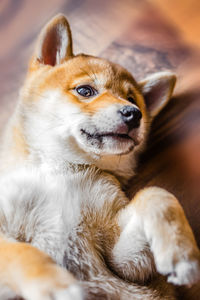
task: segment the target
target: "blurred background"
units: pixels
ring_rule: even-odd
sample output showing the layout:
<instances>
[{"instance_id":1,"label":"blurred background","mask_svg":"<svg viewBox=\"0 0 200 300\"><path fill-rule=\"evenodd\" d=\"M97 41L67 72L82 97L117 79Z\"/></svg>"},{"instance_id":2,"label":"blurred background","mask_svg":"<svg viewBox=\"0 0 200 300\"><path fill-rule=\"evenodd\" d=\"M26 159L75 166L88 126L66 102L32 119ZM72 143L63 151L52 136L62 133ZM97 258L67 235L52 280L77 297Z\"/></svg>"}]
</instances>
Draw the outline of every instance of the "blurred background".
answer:
<instances>
[{"instance_id":1,"label":"blurred background","mask_svg":"<svg viewBox=\"0 0 200 300\"><path fill-rule=\"evenodd\" d=\"M200 78L200 0L79 0L0 0L0 128L2 129L5 123L15 106L18 96L18 91L23 82L26 72L28 61L34 49L34 42L41 28L51 17L60 12L66 15L72 27L75 53L84 52L104 57L121 64L129 70L138 80L150 73L163 70L171 70L177 74L178 80L174 96L167 107L154 121L146 151L141 157L137 176L130 182L130 186L127 192L131 196L141 187L154 184L166 188L178 197L183 207L193 229L197 240L200 246ZM200 300L200 284L190 289L180 289L180 299Z\"/></svg>"}]
</instances>

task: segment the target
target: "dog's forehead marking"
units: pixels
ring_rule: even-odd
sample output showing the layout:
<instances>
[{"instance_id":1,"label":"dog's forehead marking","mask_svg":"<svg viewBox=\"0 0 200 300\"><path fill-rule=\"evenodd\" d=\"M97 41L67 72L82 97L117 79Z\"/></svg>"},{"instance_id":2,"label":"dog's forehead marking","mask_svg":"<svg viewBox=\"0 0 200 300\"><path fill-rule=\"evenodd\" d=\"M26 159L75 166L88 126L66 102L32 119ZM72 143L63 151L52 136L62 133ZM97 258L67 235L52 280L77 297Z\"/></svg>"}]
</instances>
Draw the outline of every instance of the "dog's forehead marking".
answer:
<instances>
[{"instance_id":1,"label":"dog's forehead marking","mask_svg":"<svg viewBox=\"0 0 200 300\"><path fill-rule=\"evenodd\" d=\"M120 89L123 85L124 82L128 83L134 87L135 86L135 82L131 74L121 67L103 59L83 56L73 58L58 66L51 68L46 69L44 68L40 75L37 71L37 74L32 74L35 79L33 80L39 84L40 88L45 89L49 87L59 87L65 89L70 88L74 88L75 86L85 82L91 82L97 86L104 87L107 89Z\"/></svg>"},{"instance_id":2,"label":"dog's forehead marking","mask_svg":"<svg viewBox=\"0 0 200 300\"><path fill-rule=\"evenodd\" d=\"M129 85L135 86L136 84L135 80L129 72L120 66L108 61L104 59L93 57L86 57L82 56L84 57L75 57L73 60L69 61L69 66L70 68L72 63L72 66L76 61L77 68L72 70L77 74L74 74L74 76L79 77L88 75L87 76L97 85L105 86L106 88L110 88L115 85L116 87L116 82L117 80L117 84L123 84L123 82L129 83Z\"/></svg>"}]
</instances>

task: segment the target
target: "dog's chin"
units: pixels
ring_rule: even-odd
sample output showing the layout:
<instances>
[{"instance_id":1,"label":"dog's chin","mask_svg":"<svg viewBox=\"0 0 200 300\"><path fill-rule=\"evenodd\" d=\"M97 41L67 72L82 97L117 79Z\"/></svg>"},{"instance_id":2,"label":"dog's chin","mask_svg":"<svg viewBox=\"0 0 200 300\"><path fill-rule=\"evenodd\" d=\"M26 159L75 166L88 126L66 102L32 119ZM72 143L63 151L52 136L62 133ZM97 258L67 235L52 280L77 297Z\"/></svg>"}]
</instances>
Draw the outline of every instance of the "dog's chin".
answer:
<instances>
[{"instance_id":1,"label":"dog's chin","mask_svg":"<svg viewBox=\"0 0 200 300\"><path fill-rule=\"evenodd\" d=\"M96 154L105 155L124 155L129 153L133 151L136 144L133 139L129 135L125 134L109 133L105 133L97 134L99 133L91 134L84 130L81 130L81 135L82 145L90 151Z\"/></svg>"},{"instance_id":2,"label":"dog's chin","mask_svg":"<svg viewBox=\"0 0 200 300\"><path fill-rule=\"evenodd\" d=\"M135 146L134 140L129 137L130 136L123 135L115 135L111 136L104 136L102 139L102 145L103 145L102 149L105 154L122 155L128 154L128 153L132 152Z\"/></svg>"}]
</instances>

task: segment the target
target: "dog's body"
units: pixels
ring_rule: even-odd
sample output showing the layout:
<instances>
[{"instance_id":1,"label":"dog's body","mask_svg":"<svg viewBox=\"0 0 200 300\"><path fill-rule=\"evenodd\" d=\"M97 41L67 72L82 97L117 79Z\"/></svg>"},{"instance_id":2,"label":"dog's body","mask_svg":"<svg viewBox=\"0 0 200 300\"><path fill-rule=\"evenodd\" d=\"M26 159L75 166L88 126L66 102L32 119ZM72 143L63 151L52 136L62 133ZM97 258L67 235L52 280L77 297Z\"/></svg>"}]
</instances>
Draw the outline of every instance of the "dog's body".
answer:
<instances>
[{"instance_id":1,"label":"dog's body","mask_svg":"<svg viewBox=\"0 0 200 300\"><path fill-rule=\"evenodd\" d=\"M57 16L45 27L39 38L35 53L31 62L26 82L21 92L19 104L8 126L2 141L0 192L0 226L2 235L0 247L0 262L1 272L0 283L5 292L18 294L28 300L51 299L52 295L56 299L80 299L83 295L87 299L176 299L173 289L159 273L168 276L168 281L177 284L192 284L199 280L199 252L191 230L182 209L174 196L162 189L154 187L143 189L130 202L121 189L120 182L125 183L133 175L137 155L143 149L151 120L167 102L172 93L176 78L171 73L160 73L152 76L138 84L126 70L119 66L102 59L84 55L73 56L71 33L65 17ZM81 290L71 274L80 281ZM69 270L58 267L56 263Z\"/></svg>"}]
</instances>

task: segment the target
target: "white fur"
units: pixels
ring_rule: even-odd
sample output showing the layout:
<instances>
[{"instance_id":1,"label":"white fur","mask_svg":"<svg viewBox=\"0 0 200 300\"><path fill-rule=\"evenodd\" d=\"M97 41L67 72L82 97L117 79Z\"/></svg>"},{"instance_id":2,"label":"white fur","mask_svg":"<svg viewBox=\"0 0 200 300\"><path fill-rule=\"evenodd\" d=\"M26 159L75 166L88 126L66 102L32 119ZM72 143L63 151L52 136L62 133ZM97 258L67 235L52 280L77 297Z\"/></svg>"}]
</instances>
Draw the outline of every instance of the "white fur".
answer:
<instances>
[{"instance_id":1,"label":"white fur","mask_svg":"<svg viewBox=\"0 0 200 300\"><path fill-rule=\"evenodd\" d=\"M63 264L64 251L66 250L67 237L78 225L82 220L81 211L89 207L97 211L101 210L105 202L112 203L116 198L120 191L111 180L107 181L96 173L95 169L91 171L78 172L77 174L70 171L64 174L57 174L44 171L38 168L32 168L30 166L18 169L3 176L0 180L0 218L5 221L0 225L1 232L12 238L17 240L20 238L27 242L31 242L35 246L48 253L61 265Z\"/></svg>"},{"instance_id":2,"label":"white fur","mask_svg":"<svg viewBox=\"0 0 200 300\"><path fill-rule=\"evenodd\" d=\"M69 162L74 164L94 164L103 169L108 170L121 177L130 178L134 173L134 164L133 157L138 150L139 152L143 144L145 133L144 121L141 121L141 125L137 132L138 137L141 141L140 146L135 146L134 151L129 152L130 147L134 146L133 142L122 143L118 143L111 138L107 137L103 139L101 147L99 147L98 141L91 144L84 135L81 134L81 128L92 134L106 132L114 132L118 127L123 125L118 113L119 105L112 105L105 109L101 110L93 116L84 113L75 105L70 103L66 103L65 96L58 90L50 90L41 95L41 100L26 107L23 106L19 108L19 114L24 117L25 134L28 144L31 145L31 151L30 158L34 163L42 165L45 170L52 169L63 172L65 167ZM125 152L129 153L122 155Z\"/></svg>"},{"instance_id":3,"label":"white fur","mask_svg":"<svg viewBox=\"0 0 200 300\"><path fill-rule=\"evenodd\" d=\"M66 29L63 25L59 25L57 29L58 30L58 34L60 37L61 43L60 50L59 48L56 54L56 64L60 64L62 60L66 57L67 47L69 41L68 40L68 35Z\"/></svg>"}]
</instances>

